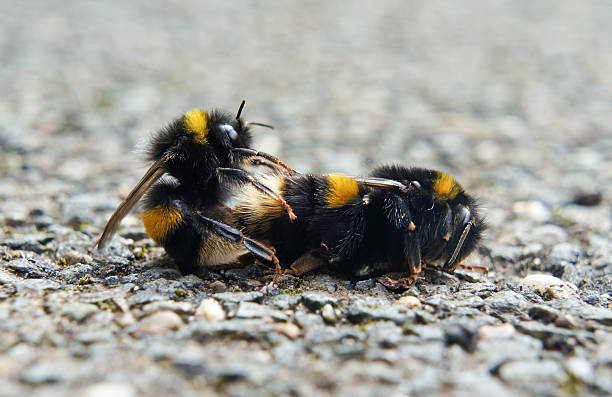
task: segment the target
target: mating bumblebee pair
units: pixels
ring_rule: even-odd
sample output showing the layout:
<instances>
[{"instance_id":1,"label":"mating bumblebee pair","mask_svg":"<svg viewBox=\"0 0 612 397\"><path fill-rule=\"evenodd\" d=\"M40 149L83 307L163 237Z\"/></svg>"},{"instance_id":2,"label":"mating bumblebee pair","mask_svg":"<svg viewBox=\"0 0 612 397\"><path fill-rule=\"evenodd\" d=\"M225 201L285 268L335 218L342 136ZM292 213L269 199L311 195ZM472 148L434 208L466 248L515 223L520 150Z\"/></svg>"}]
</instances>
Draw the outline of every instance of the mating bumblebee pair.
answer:
<instances>
[{"instance_id":1,"label":"mating bumblebee pair","mask_svg":"<svg viewBox=\"0 0 612 397\"><path fill-rule=\"evenodd\" d=\"M405 288L416 280L423 263L440 265L449 273L478 246L485 225L478 213L475 202L451 176L439 171L393 165L376 168L366 177L351 177L340 174L315 175L297 173L273 155L251 149L251 125L270 127L265 124L241 121L244 100L235 117L219 111L191 110L152 136L147 152L153 164L111 217L97 243L98 249L102 249L116 231L122 219L143 196L144 204L142 218L147 234L164 247L183 272L188 273L205 268L231 267L245 254L274 265L276 279L283 271L298 275L328 265L357 277L363 277L392 272L408 275L396 280L386 277L378 279L390 288Z\"/></svg>"}]
</instances>

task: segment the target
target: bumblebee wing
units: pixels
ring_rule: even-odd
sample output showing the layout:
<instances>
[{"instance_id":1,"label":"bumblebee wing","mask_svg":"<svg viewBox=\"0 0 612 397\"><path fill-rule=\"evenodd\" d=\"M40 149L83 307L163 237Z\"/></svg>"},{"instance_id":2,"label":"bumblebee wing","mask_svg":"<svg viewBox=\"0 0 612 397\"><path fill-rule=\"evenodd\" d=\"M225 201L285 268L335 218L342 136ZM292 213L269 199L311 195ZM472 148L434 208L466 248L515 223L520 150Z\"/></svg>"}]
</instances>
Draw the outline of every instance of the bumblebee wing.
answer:
<instances>
[{"instance_id":1,"label":"bumblebee wing","mask_svg":"<svg viewBox=\"0 0 612 397\"><path fill-rule=\"evenodd\" d=\"M110 218L105 227L96 244L98 250L102 249L108 242L110 240L117 230L121 221L132 209L145 192L151 187L151 185L163 175L164 171L162 167L164 158L155 162L147 171L137 184L120 204Z\"/></svg>"},{"instance_id":2,"label":"bumblebee wing","mask_svg":"<svg viewBox=\"0 0 612 397\"><path fill-rule=\"evenodd\" d=\"M351 177L360 184L371 187L387 190L397 190L404 191L408 188L403 184L395 180L382 178L370 177Z\"/></svg>"}]
</instances>

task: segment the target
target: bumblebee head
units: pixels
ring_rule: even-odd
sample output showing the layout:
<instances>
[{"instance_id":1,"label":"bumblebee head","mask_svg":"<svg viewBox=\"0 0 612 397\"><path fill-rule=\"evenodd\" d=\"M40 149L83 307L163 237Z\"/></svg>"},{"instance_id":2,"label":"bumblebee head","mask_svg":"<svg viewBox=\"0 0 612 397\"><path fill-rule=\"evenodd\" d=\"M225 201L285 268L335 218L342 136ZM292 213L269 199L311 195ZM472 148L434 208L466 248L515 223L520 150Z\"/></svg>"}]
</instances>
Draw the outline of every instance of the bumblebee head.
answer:
<instances>
[{"instance_id":1,"label":"bumblebee head","mask_svg":"<svg viewBox=\"0 0 612 397\"><path fill-rule=\"evenodd\" d=\"M450 229L451 231L445 246L444 253L441 259L445 259L443 267L446 271L453 271L458 264L477 247L482 237L482 233L486 227L483 219L478 213L476 204L474 199L463 192L461 192L458 196L447 203L450 210L447 214L448 219L443 220L451 225Z\"/></svg>"},{"instance_id":2,"label":"bumblebee head","mask_svg":"<svg viewBox=\"0 0 612 397\"><path fill-rule=\"evenodd\" d=\"M463 188L448 174L434 170L419 168L409 168L398 166L387 166L376 169L373 176L392 179L400 182L407 187L403 194L404 198L409 204L412 214L417 219L415 232L418 236L423 257L428 261L441 264L448 271L452 271L458 263L476 248L482 237L482 233L486 227L483 219L478 213L476 200L465 192Z\"/></svg>"},{"instance_id":3,"label":"bumblebee head","mask_svg":"<svg viewBox=\"0 0 612 397\"><path fill-rule=\"evenodd\" d=\"M184 129L188 140L195 145L209 145L213 148L220 154L229 154L232 148L245 148L251 145L252 137L250 132L248 123L243 122L240 117L244 104L244 100L236 116L234 117L224 112L216 111L209 112L196 109L186 112L183 117Z\"/></svg>"}]
</instances>

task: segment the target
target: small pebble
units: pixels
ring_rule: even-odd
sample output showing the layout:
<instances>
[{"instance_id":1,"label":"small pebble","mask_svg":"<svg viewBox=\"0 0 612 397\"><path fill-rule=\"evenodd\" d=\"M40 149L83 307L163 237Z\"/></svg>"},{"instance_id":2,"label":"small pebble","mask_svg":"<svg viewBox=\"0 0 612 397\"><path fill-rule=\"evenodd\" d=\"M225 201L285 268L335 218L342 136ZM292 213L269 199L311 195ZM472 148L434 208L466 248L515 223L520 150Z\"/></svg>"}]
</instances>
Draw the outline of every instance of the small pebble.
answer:
<instances>
[{"instance_id":1,"label":"small pebble","mask_svg":"<svg viewBox=\"0 0 612 397\"><path fill-rule=\"evenodd\" d=\"M136 392L135 387L131 385L126 383L117 383L105 382L91 385L84 390L82 395L85 397L131 397L136 396Z\"/></svg>"},{"instance_id":2,"label":"small pebble","mask_svg":"<svg viewBox=\"0 0 612 397\"><path fill-rule=\"evenodd\" d=\"M602 202L603 196L601 192L588 193L586 192L577 192L574 196L572 202L579 205L584 206L597 206Z\"/></svg>"},{"instance_id":3,"label":"small pebble","mask_svg":"<svg viewBox=\"0 0 612 397\"><path fill-rule=\"evenodd\" d=\"M541 296L546 296L550 298L560 299L569 297L568 295L576 294L574 292L578 289L570 283L568 283L554 276L543 274L532 274L527 276L520 281L519 285L523 287L527 287Z\"/></svg>"},{"instance_id":4,"label":"small pebble","mask_svg":"<svg viewBox=\"0 0 612 397\"><path fill-rule=\"evenodd\" d=\"M551 212L542 202L538 201L518 201L513 204L512 209L515 214L520 217L526 217L536 222L540 223L544 223L550 220L551 216Z\"/></svg>"},{"instance_id":5,"label":"small pebble","mask_svg":"<svg viewBox=\"0 0 612 397\"><path fill-rule=\"evenodd\" d=\"M568 372L580 380L585 383L592 383L595 378L595 372L593 366L590 362L583 358L577 357L572 357L565 362L565 366Z\"/></svg>"},{"instance_id":6,"label":"small pebble","mask_svg":"<svg viewBox=\"0 0 612 397\"><path fill-rule=\"evenodd\" d=\"M489 339L508 338L512 337L515 333L515 328L510 324L506 323L502 325L486 325L479 327L478 332L479 336L483 339Z\"/></svg>"},{"instance_id":7,"label":"small pebble","mask_svg":"<svg viewBox=\"0 0 612 397\"><path fill-rule=\"evenodd\" d=\"M325 322L329 324L332 324L336 322L336 315L333 307L330 303L326 303L321 309L321 315Z\"/></svg>"},{"instance_id":8,"label":"small pebble","mask_svg":"<svg viewBox=\"0 0 612 397\"><path fill-rule=\"evenodd\" d=\"M179 314L193 314L194 310L193 304L189 302L181 302L170 300L166 300L164 301L158 301L147 304L143 306L142 310L146 313L150 313L165 310L169 310L175 312Z\"/></svg>"},{"instance_id":9,"label":"small pebble","mask_svg":"<svg viewBox=\"0 0 612 397\"><path fill-rule=\"evenodd\" d=\"M410 308L417 308L421 307L421 303L419 299L417 297L408 295L410 296L404 296L400 297L397 301L398 304L403 305Z\"/></svg>"},{"instance_id":10,"label":"small pebble","mask_svg":"<svg viewBox=\"0 0 612 397\"><path fill-rule=\"evenodd\" d=\"M218 280L216 280L210 284L210 286L215 293L219 293L227 291L227 287L226 284Z\"/></svg>"},{"instance_id":11,"label":"small pebble","mask_svg":"<svg viewBox=\"0 0 612 397\"><path fill-rule=\"evenodd\" d=\"M226 319L226 314L223 308L219 302L215 299L211 298L207 298L202 301L196 310L195 315L197 317L206 319L212 322L222 321Z\"/></svg>"},{"instance_id":12,"label":"small pebble","mask_svg":"<svg viewBox=\"0 0 612 397\"><path fill-rule=\"evenodd\" d=\"M65 305L62 311L64 315L73 320L77 322L82 322L95 313L99 311L98 307L92 304L86 303L75 302Z\"/></svg>"},{"instance_id":13,"label":"small pebble","mask_svg":"<svg viewBox=\"0 0 612 397\"><path fill-rule=\"evenodd\" d=\"M301 329L296 325L292 323L288 322L283 322L285 323L280 323L276 325L275 324L274 330L279 333L284 335L293 340L297 339L301 334Z\"/></svg>"},{"instance_id":14,"label":"small pebble","mask_svg":"<svg viewBox=\"0 0 612 397\"><path fill-rule=\"evenodd\" d=\"M463 324L451 324L444 329L444 342L445 346L449 346L456 344L463 348L467 352L471 353L475 351L479 337L479 333L472 328Z\"/></svg>"},{"instance_id":15,"label":"small pebble","mask_svg":"<svg viewBox=\"0 0 612 397\"><path fill-rule=\"evenodd\" d=\"M179 328L183 325L183 321L179 315L172 311L168 310L160 311L142 319L140 325L140 331L144 333L159 334L165 333L171 330L175 330Z\"/></svg>"},{"instance_id":16,"label":"small pebble","mask_svg":"<svg viewBox=\"0 0 612 397\"><path fill-rule=\"evenodd\" d=\"M554 321L555 326L562 328L571 329L577 328L577 324L575 318L568 314L562 314L557 317Z\"/></svg>"},{"instance_id":17,"label":"small pebble","mask_svg":"<svg viewBox=\"0 0 612 397\"><path fill-rule=\"evenodd\" d=\"M545 305L532 305L528 310L528 314L531 319L539 321L546 324L553 322L559 315L559 311L555 309Z\"/></svg>"},{"instance_id":18,"label":"small pebble","mask_svg":"<svg viewBox=\"0 0 612 397\"><path fill-rule=\"evenodd\" d=\"M336 299L332 297L327 294L315 292L302 293L302 302L305 306L314 311L321 308L327 304L336 304Z\"/></svg>"}]
</instances>

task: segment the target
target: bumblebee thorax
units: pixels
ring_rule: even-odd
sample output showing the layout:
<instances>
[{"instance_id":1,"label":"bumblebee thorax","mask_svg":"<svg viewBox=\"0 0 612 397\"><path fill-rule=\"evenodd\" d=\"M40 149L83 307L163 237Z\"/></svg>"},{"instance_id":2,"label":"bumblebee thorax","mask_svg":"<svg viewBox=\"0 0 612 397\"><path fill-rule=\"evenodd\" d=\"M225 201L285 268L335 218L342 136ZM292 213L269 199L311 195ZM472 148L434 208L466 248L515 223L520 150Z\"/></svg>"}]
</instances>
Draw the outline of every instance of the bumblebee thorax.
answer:
<instances>
[{"instance_id":1,"label":"bumblebee thorax","mask_svg":"<svg viewBox=\"0 0 612 397\"><path fill-rule=\"evenodd\" d=\"M463 190L454 180L451 176L443 172L438 172L433 182L433 186L432 187L438 198L445 200L452 200Z\"/></svg>"}]
</instances>

